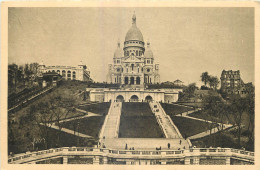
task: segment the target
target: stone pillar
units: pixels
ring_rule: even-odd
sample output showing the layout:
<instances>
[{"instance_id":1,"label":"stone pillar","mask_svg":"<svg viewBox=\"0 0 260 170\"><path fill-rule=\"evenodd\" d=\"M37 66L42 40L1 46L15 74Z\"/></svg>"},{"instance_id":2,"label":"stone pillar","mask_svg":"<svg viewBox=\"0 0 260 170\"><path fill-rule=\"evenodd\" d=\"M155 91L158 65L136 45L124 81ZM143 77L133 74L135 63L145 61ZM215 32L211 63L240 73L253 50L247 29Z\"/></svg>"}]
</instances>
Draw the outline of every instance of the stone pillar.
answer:
<instances>
[{"instance_id":1,"label":"stone pillar","mask_svg":"<svg viewBox=\"0 0 260 170\"><path fill-rule=\"evenodd\" d=\"M134 76L134 84L136 85L137 84L136 81L136 76Z\"/></svg>"},{"instance_id":2,"label":"stone pillar","mask_svg":"<svg viewBox=\"0 0 260 170\"><path fill-rule=\"evenodd\" d=\"M230 157L226 157L226 165L230 165Z\"/></svg>"},{"instance_id":3,"label":"stone pillar","mask_svg":"<svg viewBox=\"0 0 260 170\"><path fill-rule=\"evenodd\" d=\"M99 156L94 156L93 159L93 163L94 165L99 164Z\"/></svg>"},{"instance_id":4,"label":"stone pillar","mask_svg":"<svg viewBox=\"0 0 260 170\"><path fill-rule=\"evenodd\" d=\"M63 164L68 164L68 157L67 156L63 156Z\"/></svg>"},{"instance_id":5,"label":"stone pillar","mask_svg":"<svg viewBox=\"0 0 260 170\"><path fill-rule=\"evenodd\" d=\"M195 165L199 165L199 159L200 161L199 157L194 157L193 160L194 158L193 163Z\"/></svg>"},{"instance_id":6,"label":"stone pillar","mask_svg":"<svg viewBox=\"0 0 260 170\"><path fill-rule=\"evenodd\" d=\"M166 165L166 160L162 160L164 161L161 161L161 165Z\"/></svg>"},{"instance_id":7,"label":"stone pillar","mask_svg":"<svg viewBox=\"0 0 260 170\"><path fill-rule=\"evenodd\" d=\"M107 157L103 157L103 164L108 164L108 158Z\"/></svg>"},{"instance_id":8,"label":"stone pillar","mask_svg":"<svg viewBox=\"0 0 260 170\"><path fill-rule=\"evenodd\" d=\"M190 165L190 157L185 157L184 160L184 164L186 165Z\"/></svg>"}]
</instances>

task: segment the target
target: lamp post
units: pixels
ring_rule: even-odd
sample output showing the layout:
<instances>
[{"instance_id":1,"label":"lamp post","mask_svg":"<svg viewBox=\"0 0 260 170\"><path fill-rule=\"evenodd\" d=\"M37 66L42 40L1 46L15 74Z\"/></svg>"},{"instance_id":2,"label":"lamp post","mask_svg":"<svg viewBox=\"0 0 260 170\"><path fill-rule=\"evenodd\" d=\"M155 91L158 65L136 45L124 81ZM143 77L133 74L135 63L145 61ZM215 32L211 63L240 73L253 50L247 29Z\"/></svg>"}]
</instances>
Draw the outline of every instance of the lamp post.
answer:
<instances>
[{"instance_id":1,"label":"lamp post","mask_svg":"<svg viewBox=\"0 0 260 170\"><path fill-rule=\"evenodd\" d=\"M77 123L78 134L77 143L77 147L79 144L79 126L80 124L79 119Z\"/></svg>"}]
</instances>

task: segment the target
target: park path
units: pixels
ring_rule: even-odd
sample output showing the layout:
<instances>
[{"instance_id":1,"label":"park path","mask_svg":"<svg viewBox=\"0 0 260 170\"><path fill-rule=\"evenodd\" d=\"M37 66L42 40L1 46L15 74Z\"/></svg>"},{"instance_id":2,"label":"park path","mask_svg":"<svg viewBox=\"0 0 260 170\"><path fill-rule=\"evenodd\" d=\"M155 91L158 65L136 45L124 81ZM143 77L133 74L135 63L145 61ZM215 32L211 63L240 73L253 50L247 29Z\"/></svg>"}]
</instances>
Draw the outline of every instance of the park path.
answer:
<instances>
[{"instance_id":1,"label":"park path","mask_svg":"<svg viewBox=\"0 0 260 170\"><path fill-rule=\"evenodd\" d=\"M90 112L89 111L87 115L85 115L76 117L70 118L65 119L60 121L60 123L71 121L81 119L88 117L97 116L101 116L101 115L94 113Z\"/></svg>"},{"instance_id":2,"label":"park path","mask_svg":"<svg viewBox=\"0 0 260 170\"><path fill-rule=\"evenodd\" d=\"M64 128L61 129L62 132L66 132L66 133L70 134L84 138L93 138L93 137L82 133L76 132L75 132L72 130ZM48 125L48 127L58 130L59 130L59 127L53 124L52 125ZM42 123L40 124L44 126L44 124Z\"/></svg>"},{"instance_id":3,"label":"park path","mask_svg":"<svg viewBox=\"0 0 260 170\"><path fill-rule=\"evenodd\" d=\"M178 129L171 120L169 116L166 114L164 110L161 106L159 102L158 102L152 101L154 102L149 102L149 104L152 110L155 115L159 125L160 125L164 133L166 138L183 138Z\"/></svg>"},{"instance_id":4,"label":"park path","mask_svg":"<svg viewBox=\"0 0 260 170\"><path fill-rule=\"evenodd\" d=\"M219 131L221 131L222 129L219 130L216 126L215 128L213 128L210 130L205 131L192 136L188 137L188 139L196 139L204 137L218 132ZM227 124L223 124L223 129L224 130L233 126L234 125Z\"/></svg>"},{"instance_id":5,"label":"park path","mask_svg":"<svg viewBox=\"0 0 260 170\"><path fill-rule=\"evenodd\" d=\"M232 124L224 124L216 122L210 121L211 120L202 119L194 117L188 116L190 114L194 112L196 112L202 109L195 109L195 110L187 112L182 113L177 115L176 116L192 119L204 122L211 123L216 123L220 126L223 126L223 129L224 130L233 126ZM188 137L188 139L196 139L204 137L218 132L219 131L221 131L222 129L219 130L216 126L215 128L210 129L212 130L207 130L205 131L192 136Z\"/></svg>"}]
</instances>

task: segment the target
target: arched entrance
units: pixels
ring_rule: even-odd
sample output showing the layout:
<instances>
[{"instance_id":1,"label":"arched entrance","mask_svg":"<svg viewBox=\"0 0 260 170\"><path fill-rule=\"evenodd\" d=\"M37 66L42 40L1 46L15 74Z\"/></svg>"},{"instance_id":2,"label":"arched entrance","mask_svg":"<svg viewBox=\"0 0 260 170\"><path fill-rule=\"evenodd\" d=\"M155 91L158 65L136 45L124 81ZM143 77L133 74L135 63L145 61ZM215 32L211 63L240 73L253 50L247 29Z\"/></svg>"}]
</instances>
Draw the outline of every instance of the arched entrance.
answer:
<instances>
[{"instance_id":1,"label":"arched entrance","mask_svg":"<svg viewBox=\"0 0 260 170\"><path fill-rule=\"evenodd\" d=\"M140 77L136 77L136 84L138 84L139 86L140 82Z\"/></svg>"},{"instance_id":2,"label":"arched entrance","mask_svg":"<svg viewBox=\"0 0 260 170\"><path fill-rule=\"evenodd\" d=\"M145 101L148 102L149 102L153 100L151 96L149 95L145 97Z\"/></svg>"},{"instance_id":3,"label":"arched entrance","mask_svg":"<svg viewBox=\"0 0 260 170\"><path fill-rule=\"evenodd\" d=\"M139 99L138 96L134 95L132 97L131 95L130 102L138 102Z\"/></svg>"},{"instance_id":4,"label":"arched entrance","mask_svg":"<svg viewBox=\"0 0 260 170\"><path fill-rule=\"evenodd\" d=\"M134 77L130 77L130 84L134 84Z\"/></svg>"},{"instance_id":5,"label":"arched entrance","mask_svg":"<svg viewBox=\"0 0 260 170\"><path fill-rule=\"evenodd\" d=\"M116 101L119 102L123 102L124 101L124 97L122 95L118 95L116 98Z\"/></svg>"}]
</instances>

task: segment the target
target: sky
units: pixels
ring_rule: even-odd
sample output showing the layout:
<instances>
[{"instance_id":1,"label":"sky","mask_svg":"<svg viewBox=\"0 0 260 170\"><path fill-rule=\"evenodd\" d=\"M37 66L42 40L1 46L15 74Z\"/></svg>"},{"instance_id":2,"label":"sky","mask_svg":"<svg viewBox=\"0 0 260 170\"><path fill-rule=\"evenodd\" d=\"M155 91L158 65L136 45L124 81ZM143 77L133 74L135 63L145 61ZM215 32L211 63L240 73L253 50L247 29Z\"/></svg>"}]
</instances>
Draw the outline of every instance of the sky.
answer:
<instances>
[{"instance_id":1,"label":"sky","mask_svg":"<svg viewBox=\"0 0 260 170\"><path fill-rule=\"evenodd\" d=\"M254 8L217 8L213 7L207 8L171 8L90 8L30 8L9 8L8 31L8 63L24 64L34 62L42 62L46 65L65 65L76 66L82 61L89 68L92 79L99 82L106 81L106 75L108 71L108 64L112 62L114 51L116 50L118 39L122 47L127 32L130 28L132 23L132 16L135 11L137 27L141 30L146 44L149 39L154 56L155 62L160 64L160 70L161 82L168 81L181 80L186 84L195 82L197 85L201 85L200 77L201 73L206 71L211 75L220 77L222 70L239 70L242 78L244 82L254 82L254 12Z\"/></svg>"}]
</instances>

